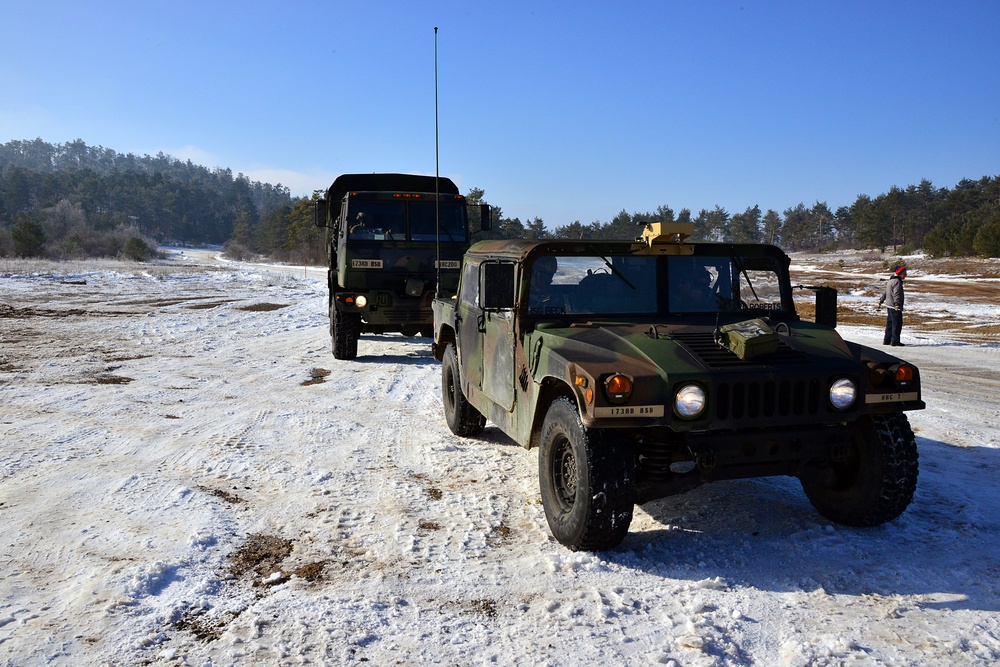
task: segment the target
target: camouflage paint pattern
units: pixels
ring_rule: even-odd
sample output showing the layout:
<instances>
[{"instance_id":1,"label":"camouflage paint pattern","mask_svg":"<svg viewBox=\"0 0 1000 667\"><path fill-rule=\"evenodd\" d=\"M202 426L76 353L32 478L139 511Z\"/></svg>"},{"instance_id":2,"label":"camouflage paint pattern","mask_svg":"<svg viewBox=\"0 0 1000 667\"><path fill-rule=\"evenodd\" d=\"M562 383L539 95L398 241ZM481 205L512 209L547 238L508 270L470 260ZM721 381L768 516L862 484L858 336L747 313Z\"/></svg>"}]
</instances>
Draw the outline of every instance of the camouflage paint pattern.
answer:
<instances>
[{"instance_id":1,"label":"camouflage paint pattern","mask_svg":"<svg viewBox=\"0 0 1000 667\"><path fill-rule=\"evenodd\" d=\"M502 240L477 243L467 252L458 297L435 300L435 357L440 359L447 344L456 343L463 392L472 405L523 447L535 447L547 408L557 397L572 396L585 427L607 430L637 443L639 492L643 501L681 490L671 465L687 463L696 466L697 481L777 474L795 474L806 460L836 454L847 445L853 423L866 413L923 409L918 369L882 351L844 341L834 328L800 319L794 309L787 257L779 248L768 245L664 242L662 237L653 243ZM528 306L532 264L542 255L559 258L643 256L655 256L660 284L669 264L683 257L722 259L734 267L773 266L772 302L755 305L756 289L748 286L732 300L732 311L676 314L664 308L638 316L532 315ZM719 326L763 317L780 335L777 352L744 361L716 341ZM514 264L516 297L512 307L486 311L478 306L480 268L491 261ZM684 418L674 410L674 393L688 383L703 388L708 403L696 418ZM832 381L849 377L859 389L855 402L845 409L837 409L827 399ZM606 380L624 374L632 382L632 393L621 399L605 391ZM911 369L912 378L897 382L895 372L902 365ZM633 285L638 290L656 289L655 284Z\"/></svg>"}]
</instances>

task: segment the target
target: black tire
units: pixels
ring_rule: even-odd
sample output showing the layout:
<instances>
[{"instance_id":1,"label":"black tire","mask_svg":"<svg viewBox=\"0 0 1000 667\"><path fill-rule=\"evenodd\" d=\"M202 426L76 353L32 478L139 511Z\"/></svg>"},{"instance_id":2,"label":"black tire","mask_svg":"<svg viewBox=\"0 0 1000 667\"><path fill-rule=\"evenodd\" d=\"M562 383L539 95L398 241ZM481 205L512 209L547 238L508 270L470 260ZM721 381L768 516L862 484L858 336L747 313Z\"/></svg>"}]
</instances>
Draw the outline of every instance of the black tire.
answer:
<instances>
[{"instance_id":1,"label":"black tire","mask_svg":"<svg viewBox=\"0 0 1000 667\"><path fill-rule=\"evenodd\" d=\"M614 548L624 540L632 520L636 495L634 452L630 444L611 438L607 432L587 428L582 424L576 407L570 399L562 398L554 401L549 408L542 426L539 457L539 475L542 503L551 532L560 543L572 550L600 551Z\"/></svg>"},{"instance_id":2,"label":"black tire","mask_svg":"<svg viewBox=\"0 0 1000 667\"><path fill-rule=\"evenodd\" d=\"M477 435L485 429L486 418L474 407L468 402L461 387L460 372L455 345L449 343L442 358L442 399L446 420L450 429L454 434L465 437Z\"/></svg>"},{"instance_id":3,"label":"black tire","mask_svg":"<svg viewBox=\"0 0 1000 667\"><path fill-rule=\"evenodd\" d=\"M914 435L904 413L864 416L856 426L846 461L829 463L828 478L824 483L802 480L802 486L811 503L824 517L841 524L864 527L880 525L896 518L909 506L915 492L918 475L918 454Z\"/></svg>"},{"instance_id":4,"label":"black tire","mask_svg":"<svg viewBox=\"0 0 1000 667\"><path fill-rule=\"evenodd\" d=\"M330 313L330 327L334 357L339 360L351 360L357 357L358 340L360 332L360 315L353 313L345 313L338 310L331 304Z\"/></svg>"}]
</instances>

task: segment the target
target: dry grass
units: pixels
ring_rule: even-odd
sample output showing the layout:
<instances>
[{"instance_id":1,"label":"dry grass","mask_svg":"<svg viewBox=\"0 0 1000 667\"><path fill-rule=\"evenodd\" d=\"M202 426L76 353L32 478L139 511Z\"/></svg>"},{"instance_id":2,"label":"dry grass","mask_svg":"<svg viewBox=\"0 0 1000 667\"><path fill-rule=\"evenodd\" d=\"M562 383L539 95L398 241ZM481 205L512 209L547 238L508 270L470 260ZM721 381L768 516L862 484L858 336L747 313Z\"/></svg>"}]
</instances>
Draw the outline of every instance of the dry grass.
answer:
<instances>
[{"instance_id":1,"label":"dry grass","mask_svg":"<svg viewBox=\"0 0 1000 667\"><path fill-rule=\"evenodd\" d=\"M904 325L908 329L953 333L960 338L1000 338L1000 320L979 318L975 320L945 311L923 312L920 303L935 302L942 304L962 302L996 306L1000 295L1000 259L960 258L931 259L922 257L901 259L888 254L867 251L826 255L793 254L791 268L793 284L833 286L841 296L838 302L838 323L846 325L883 326L885 321L884 310L876 305L892 267L901 263L908 265L908 276L906 280L907 302ZM796 307L804 319L814 319L814 304L811 291L796 292Z\"/></svg>"}]
</instances>

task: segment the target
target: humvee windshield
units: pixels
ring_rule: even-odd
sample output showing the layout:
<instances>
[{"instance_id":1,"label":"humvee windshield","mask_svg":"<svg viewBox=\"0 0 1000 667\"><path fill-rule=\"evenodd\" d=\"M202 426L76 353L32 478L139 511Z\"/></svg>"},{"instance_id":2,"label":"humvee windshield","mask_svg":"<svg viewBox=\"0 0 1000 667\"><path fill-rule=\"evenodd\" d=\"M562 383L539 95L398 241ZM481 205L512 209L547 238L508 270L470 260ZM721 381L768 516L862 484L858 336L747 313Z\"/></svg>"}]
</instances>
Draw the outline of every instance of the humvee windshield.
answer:
<instances>
[{"instance_id":1,"label":"humvee windshield","mask_svg":"<svg viewBox=\"0 0 1000 667\"><path fill-rule=\"evenodd\" d=\"M436 209L434 201L373 201L351 200L348 205L348 239L355 240L397 241L433 241L437 240L436 227ZM440 240L447 242L466 242L465 203L441 202L440 207L441 233Z\"/></svg>"},{"instance_id":2,"label":"humvee windshield","mask_svg":"<svg viewBox=\"0 0 1000 667\"><path fill-rule=\"evenodd\" d=\"M770 257L743 258L728 256L679 256L614 255L610 256L546 256L535 259L529 275L528 316L581 316L604 315L645 316L660 314L732 313L759 310L776 313L784 310L777 267Z\"/></svg>"}]
</instances>

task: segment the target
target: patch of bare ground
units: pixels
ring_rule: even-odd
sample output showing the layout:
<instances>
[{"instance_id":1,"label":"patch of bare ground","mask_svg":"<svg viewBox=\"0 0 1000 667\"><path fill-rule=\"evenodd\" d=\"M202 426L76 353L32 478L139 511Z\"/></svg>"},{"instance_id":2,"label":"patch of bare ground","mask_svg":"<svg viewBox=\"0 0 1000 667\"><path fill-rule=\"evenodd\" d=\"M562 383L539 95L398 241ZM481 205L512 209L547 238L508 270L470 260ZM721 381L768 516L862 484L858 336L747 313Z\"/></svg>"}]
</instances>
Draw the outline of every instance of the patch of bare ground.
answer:
<instances>
[{"instance_id":1,"label":"patch of bare ground","mask_svg":"<svg viewBox=\"0 0 1000 667\"><path fill-rule=\"evenodd\" d=\"M311 375L310 379L306 380L301 383L302 386L309 386L323 383L327 377L331 374L331 371L320 368L313 368L310 375Z\"/></svg>"},{"instance_id":2,"label":"patch of bare ground","mask_svg":"<svg viewBox=\"0 0 1000 667\"><path fill-rule=\"evenodd\" d=\"M252 573L263 577L280 570L279 565L292 551L292 541L271 535L254 534L249 536L247 540L231 557L229 570L232 575L239 577Z\"/></svg>"},{"instance_id":3,"label":"patch of bare ground","mask_svg":"<svg viewBox=\"0 0 1000 667\"><path fill-rule=\"evenodd\" d=\"M259 304L253 304L239 307L240 310L251 312L268 312L284 308L288 306L287 304L261 303Z\"/></svg>"}]
</instances>

